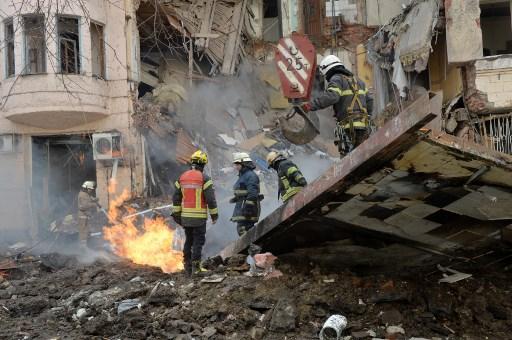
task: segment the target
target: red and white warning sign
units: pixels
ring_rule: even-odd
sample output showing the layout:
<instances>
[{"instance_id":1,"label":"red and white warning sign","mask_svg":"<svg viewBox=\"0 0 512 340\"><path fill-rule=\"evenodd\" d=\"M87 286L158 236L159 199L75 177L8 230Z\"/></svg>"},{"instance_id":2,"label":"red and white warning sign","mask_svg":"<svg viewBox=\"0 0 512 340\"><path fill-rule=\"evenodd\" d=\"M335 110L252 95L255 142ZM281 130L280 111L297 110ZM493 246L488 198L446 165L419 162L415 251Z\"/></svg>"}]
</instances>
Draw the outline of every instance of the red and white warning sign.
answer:
<instances>
[{"instance_id":1,"label":"red and white warning sign","mask_svg":"<svg viewBox=\"0 0 512 340\"><path fill-rule=\"evenodd\" d=\"M305 35L297 33L292 33L291 37L281 38L276 48L275 59L277 70L280 78L282 91L284 96L289 99L301 99L305 100L309 99L312 87L316 66L316 55L314 46Z\"/></svg>"}]
</instances>

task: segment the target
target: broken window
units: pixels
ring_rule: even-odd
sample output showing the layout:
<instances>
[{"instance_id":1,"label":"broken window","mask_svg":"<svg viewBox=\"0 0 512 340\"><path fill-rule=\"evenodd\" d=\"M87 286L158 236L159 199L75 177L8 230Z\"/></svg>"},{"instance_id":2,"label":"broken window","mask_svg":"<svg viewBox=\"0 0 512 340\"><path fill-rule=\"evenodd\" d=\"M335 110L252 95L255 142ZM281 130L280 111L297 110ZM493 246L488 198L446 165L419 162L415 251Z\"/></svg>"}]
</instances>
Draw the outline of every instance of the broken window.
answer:
<instances>
[{"instance_id":1,"label":"broken window","mask_svg":"<svg viewBox=\"0 0 512 340\"><path fill-rule=\"evenodd\" d=\"M30 16L25 16L23 20L25 40L25 59L26 63L25 68L25 73L29 74L42 73L46 72L46 51L45 34L44 15L32 15Z\"/></svg>"},{"instance_id":2,"label":"broken window","mask_svg":"<svg viewBox=\"0 0 512 340\"><path fill-rule=\"evenodd\" d=\"M263 0L263 10L264 14L263 23L263 37L264 41L271 42L277 42L281 35L281 26L279 16L279 7L280 2L276 0Z\"/></svg>"},{"instance_id":3,"label":"broken window","mask_svg":"<svg viewBox=\"0 0 512 340\"><path fill-rule=\"evenodd\" d=\"M106 69L105 60L104 35L104 27L98 24L91 23L90 27L91 41L92 70L92 75L104 79L105 77L105 67Z\"/></svg>"},{"instance_id":4,"label":"broken window","mask_svg":"<svg viewBox=\"0 0 512 340\"><path fill-rule=\"evenodd\" d=\"M58 36L60 67L60 71L63 73L80 74L80 57L79 34L79 19L77 18L59 16L57 28L58 32Z\"/></svg>"},{"instance_id":5,"label":"broken window","mask_svg":"<svg viewBox=\"0 0 512 340\"><path fill-rule=\"evenodd\" d=\"M14 29L13 22L14 21L10 20L5 23L5 45L6 53L5 51L6 69L6 76L9 77L15 75L15 68L14 45Z\"/></svg>"},{"instance_id":6,"label":"broken window","mask_svg":"<svg viewBox=\"0 0 512 340\"><path fill-rule=\"evenodd\" d=\"M512 37L511 14L510 8L511 4L509 1L503 2L486 3L485 1L481 1L481 25L484 51L484 56L507 54L512 53Z\"/></svg>"}]
</instances>

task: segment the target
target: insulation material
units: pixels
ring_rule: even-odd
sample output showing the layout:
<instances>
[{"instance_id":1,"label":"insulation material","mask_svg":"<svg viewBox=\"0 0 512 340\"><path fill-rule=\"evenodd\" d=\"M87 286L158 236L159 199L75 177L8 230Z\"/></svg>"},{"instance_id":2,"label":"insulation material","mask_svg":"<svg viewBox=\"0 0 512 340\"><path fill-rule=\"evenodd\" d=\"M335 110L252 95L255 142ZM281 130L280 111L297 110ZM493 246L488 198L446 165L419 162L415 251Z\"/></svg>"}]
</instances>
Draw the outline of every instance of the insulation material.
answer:
<instances>
[{"instance_id":1,"label":"insulation material","mask_svg":"<svg viewBox=\"0 0 512 340\"><path fill-rule=\"evenodd\" d=\"M171 103L175 107L182 101L187 101L186 90L181 84L173 82L174 83L163 83L158 85L153 91L153 95L157 104L168 107Z\"/></svg>"},{"instance_id":2,"label":"insulation material","mask_svg":"<svg viewBox=\"0 0 512 340\"><path fill-rule=\"evenodd\" d=\"M426 69L430 53L432 48L431 43L439 15L439 0L415 0L408 6L404 10L400 15L394 18L375 35L369 41L368 47L372 61L377 62L382 68L391 69L396 56L399 58L406 72L416 71L418 73Z\"/></svg>"},{"instance_id":3,"label":"insulation material","mask_svg":"<svg viewBox=\"0 0 512 340\"><path fill-rule=\"evenodd\" d=\"M406 90L408 87L407 78L405 72L399 59L397 58L393 64L393 74L392 78L393 84L395 84L398 89L399 89L400 97L405 97L406 95Z\"/></svg>"},{"instance_id":4,"label":"insulation material","mask_svg":"<svg viewBox=\"0 0 512 340\"><path fill-rule=\"evenodd\" d=\"M405 17L403 22L398 26L400 33L396 50L404 67L408 71L414 70L418 73L426 69L428 63L428 59L432 48L431 43L434 29L437 23L439 8L437 0L429 0L420 2L410 10Z\"/></svg>"}]
</instances>

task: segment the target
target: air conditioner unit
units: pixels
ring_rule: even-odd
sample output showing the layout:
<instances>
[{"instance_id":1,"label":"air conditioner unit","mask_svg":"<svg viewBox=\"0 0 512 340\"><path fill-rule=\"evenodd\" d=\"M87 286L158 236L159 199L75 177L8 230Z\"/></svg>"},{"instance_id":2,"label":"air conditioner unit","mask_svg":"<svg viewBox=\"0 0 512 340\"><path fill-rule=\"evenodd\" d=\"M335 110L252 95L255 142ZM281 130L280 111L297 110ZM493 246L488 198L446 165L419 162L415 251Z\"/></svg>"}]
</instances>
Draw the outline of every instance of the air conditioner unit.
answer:
<instances>
[{"instance_id":1,"label":"air conditioner unit","mask_svg":"<svg viewBox=\"0 0 512 340\"><path fill-rule=\"evenodd\" d=\"M14 152L14 135L10 134L3 134L5 135L0 135L0 153L10 153Z\"/></svg>"},{"instance_id":2,"label":"air conditioner unit","mask_svg":"<svg viewBox=\"0 0 512 340\"><path fill-rule=\"evenodd\" d=\"M109 133L96 133L92 135L93 143L93 154L94 160L106 160L117 159L122 158L121 147L121 134L117 132L113 132Z\"/></svg>"}]
</instances>

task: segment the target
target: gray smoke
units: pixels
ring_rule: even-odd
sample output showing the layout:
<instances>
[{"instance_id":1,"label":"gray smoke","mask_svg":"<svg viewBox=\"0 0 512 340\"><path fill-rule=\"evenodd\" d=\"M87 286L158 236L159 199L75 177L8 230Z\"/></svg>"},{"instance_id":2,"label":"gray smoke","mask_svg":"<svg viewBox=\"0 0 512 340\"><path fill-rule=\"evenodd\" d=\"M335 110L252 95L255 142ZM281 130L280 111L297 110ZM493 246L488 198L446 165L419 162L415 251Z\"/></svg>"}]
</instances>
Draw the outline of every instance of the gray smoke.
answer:
<instances>
[{"instance_id":1,"label":"gray smoke","mask_svg":"<svg viewBox=\"0 0 512 340\"><path fill-rule=\"evenodd\" d=\"M234 206L228 202L233 195L232 188L238 177L231 163L232 152L240 151L234 146L228 146L218 138L218 134L223 133L236 138L234 130L244 130L247 138L262 132L261 126L247 126L240 128L232 117L238 112L245 110L250 111L255 116L270 109L267 101L268 93L265 83L257 76L265 67L273 68L273 65L259 66L249 63L242 65L237 76L228 78L216 77L213 82L206 81L194 87L188 94L188 101L178 108L177 113L180 123L191 133L199 146L208 152L210 162L205 171L213 177L219 209L219 221L214 225L208 222L207 242L204 251L204 256L210 256L215 254L228 244L238 238L235 223L230 221ZM309 183L321 175L332 162L325 154L321 155L307 152L306 148L290 145L291 159L299 166ZM263 169L258 168L257 172L260 178L261 190L265 197L261 204L261 216L260 220L269 214L282 204L278 197L278 178L273 170ZM330 113L321 117L324 128L323 134L326 140L331 140L329 123L332 119Z\"/></svg>"}]
</instances>

